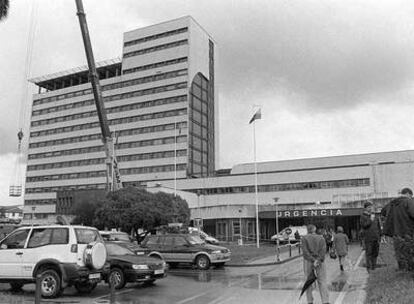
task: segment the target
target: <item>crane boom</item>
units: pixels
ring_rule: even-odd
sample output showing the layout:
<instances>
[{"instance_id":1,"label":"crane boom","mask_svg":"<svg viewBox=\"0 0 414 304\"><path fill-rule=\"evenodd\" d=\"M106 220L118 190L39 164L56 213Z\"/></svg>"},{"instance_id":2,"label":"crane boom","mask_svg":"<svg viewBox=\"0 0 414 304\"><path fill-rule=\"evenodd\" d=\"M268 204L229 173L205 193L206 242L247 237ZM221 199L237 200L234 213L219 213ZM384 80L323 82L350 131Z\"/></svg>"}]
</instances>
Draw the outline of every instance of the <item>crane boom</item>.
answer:
<instances>
[{"instance_id":1,"label":"crane boom","mask_svg":"<svg viewBox=\"0 0 414 304\"><path fill-rule=\"evenodd\" d=\"M90 37L85 14L84 12L82 0L76 0L77 14L83 39L84 46L88 64L89 72L89 79L91 83L96 107L100 125L103 143L105 148L106 160L106 184L107 191L115 190L122 188L122 184L117 161L116 161L114 145L113 139L109 127L105 108L102 97L101 89L94 59Z\"/></svg>"}]
</instances>

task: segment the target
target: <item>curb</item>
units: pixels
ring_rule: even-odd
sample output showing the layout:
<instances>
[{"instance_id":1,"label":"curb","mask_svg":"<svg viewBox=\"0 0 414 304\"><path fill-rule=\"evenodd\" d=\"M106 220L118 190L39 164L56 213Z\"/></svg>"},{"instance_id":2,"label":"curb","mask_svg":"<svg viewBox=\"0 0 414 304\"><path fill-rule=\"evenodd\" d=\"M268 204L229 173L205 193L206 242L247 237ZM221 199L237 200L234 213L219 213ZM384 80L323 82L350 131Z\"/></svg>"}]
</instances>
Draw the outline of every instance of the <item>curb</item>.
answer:
<instances>
[{"instance_id":1,"label":"curb","mask_svg":"<svg viewBox=\"0 0 414 304\"><path fill-rule=\"evenodd\" d=\"M283 264L287 262L291 261L297 258L302 257L302 255L303 254L288 258L284 260L272 262L261 263L243 264L228 264L226 263L225 267L252 267L263 266L267 266Z\"/></svg>"}]
</instances>

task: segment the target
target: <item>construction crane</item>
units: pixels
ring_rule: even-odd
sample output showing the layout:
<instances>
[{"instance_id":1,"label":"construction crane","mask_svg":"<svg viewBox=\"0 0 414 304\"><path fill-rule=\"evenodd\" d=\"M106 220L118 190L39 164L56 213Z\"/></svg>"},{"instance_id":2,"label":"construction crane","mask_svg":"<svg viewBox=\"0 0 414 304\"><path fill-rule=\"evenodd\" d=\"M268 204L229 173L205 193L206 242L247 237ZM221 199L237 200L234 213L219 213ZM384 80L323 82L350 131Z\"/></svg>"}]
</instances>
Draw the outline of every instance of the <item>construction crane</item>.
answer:
<instances>
[{"instance_id":1,"label":"construction crane","mask_svg":"<svg viewBox=\"0 0 414 304\"><path fill-rule=\"evenodd\" d=\"M84 12L82 0L76 0L77 14L83 39L85 51L87 59L89 71L89 79L91 83L96 107L100 125L103 143L104 145L106 157L106 187L107 191L114 191L122 188L122 183L117 161L115 155L115 151L114 142L110 131L105 108L102 97L101 89L92 49L85 13Z\"/></svg>"}]
</instances>

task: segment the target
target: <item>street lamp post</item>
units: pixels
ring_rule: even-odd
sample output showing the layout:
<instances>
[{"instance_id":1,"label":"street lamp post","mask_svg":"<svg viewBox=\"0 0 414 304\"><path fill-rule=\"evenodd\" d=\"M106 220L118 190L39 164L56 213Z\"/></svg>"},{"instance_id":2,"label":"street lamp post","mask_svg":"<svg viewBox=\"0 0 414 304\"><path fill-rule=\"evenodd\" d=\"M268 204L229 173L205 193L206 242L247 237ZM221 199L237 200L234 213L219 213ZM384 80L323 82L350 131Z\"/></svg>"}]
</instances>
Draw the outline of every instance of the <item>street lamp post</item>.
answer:
<instances>
[{"instance_id":1,"label":"street lamp post","mask_svg":"<svg viewBox=\"0 0 414 304\"><path fill-rule=\"evenodd\" d=\"M279 233L278 216L278 202L279 198L277 197L274 198L275 206L275 219L276 237L276 259L279 263L280 259L280 251L279 244L280 246Z\"/></svg>"},{"instance_id":2,"label":"street lamp post","mask_svg":"<svg viewBox=\"0 0 414 304\"><path fill-rule=\"evenodd\" d=\"M201 230L200 225L201 214L200 203L200 197L201 193L200 190L197 190L197 207L198 213L197 226L199 237L200 235L200 228Z\"/></svg>"},{"instance_id":3,"label":"street lamp post","mask_svg":"<svg viewBox=\"0 0 414 304\"><path fill-rule=\"evenodd\" d=\"M34 215L36 208L36 206L32 206L32 227L34 224Z\"/></svg>"},{"instance_id":4,"label":"street lamp post","mask_svg":"<svg viewBox=\"0 0 414 304\"><path fill-rule=\"evenodd\" d=\"M241 215L242 211L241 209L237 210L239 211L239 221L240 237L240 241L239 245L243 245L242 230L242 224Z\"/></svg>"}]
</instances>

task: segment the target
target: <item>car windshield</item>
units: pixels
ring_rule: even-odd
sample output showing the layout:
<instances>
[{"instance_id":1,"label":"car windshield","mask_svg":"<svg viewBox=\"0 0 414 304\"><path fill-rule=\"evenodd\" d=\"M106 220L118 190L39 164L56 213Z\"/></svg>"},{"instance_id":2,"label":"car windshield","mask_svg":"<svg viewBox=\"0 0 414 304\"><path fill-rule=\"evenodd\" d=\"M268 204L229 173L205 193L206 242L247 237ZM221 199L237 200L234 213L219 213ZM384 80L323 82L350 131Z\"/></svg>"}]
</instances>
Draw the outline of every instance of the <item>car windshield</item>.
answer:
<instances>
[{"instance_id":1,"label":"car windshield","mask_svg":"<svg viewBox=\"0 0 414 304\"><path fill-rule=\"evenodd\" d=\"M105 244L107 249L108 255L134 255L136 254L132 251L124 247L120 246L116 244L108 243Z\"/></svg>"},{"instance_id":2,"label":"car windshield","mask_svg":"<svg viewBox=\"0 0 414 304\"><path fill-rule=\"evenodd\" d=\"M200 244L204 244L204 241L200 238L198 236L192 235L188 237L188 240L190 244L195 245Z\"/></svg>"}]
</instances>

